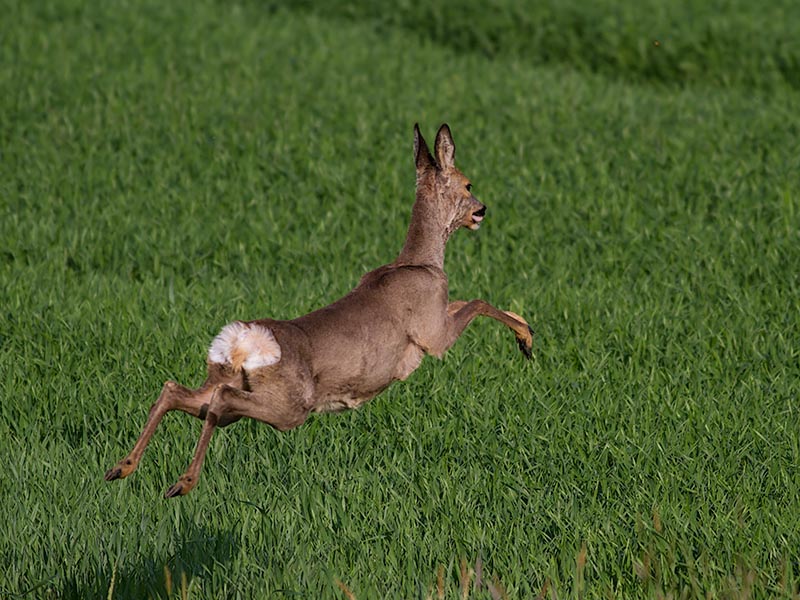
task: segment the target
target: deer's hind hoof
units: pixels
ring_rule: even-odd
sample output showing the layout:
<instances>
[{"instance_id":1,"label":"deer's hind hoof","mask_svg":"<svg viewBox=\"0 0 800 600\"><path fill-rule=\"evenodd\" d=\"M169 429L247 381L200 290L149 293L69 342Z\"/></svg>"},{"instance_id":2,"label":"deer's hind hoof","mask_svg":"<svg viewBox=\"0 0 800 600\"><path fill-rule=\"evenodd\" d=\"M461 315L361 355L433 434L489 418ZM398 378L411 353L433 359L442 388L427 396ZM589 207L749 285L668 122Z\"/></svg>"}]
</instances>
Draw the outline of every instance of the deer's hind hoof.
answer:
<instances>
[{"instance_id":1,"label":"deer's hind hoof","mask_svg":"<svg viewBox=\"0 0 800 600\"><path fill-rule=\"evenodd\" d=\"M193 489L196 484L196 479L191 477L182 476L176 484L172 485L165 493L165 498L171 498L188 494Z\"/></svg>"},{"instance_id":2,"label":"deer's hind hoof","mask_svg":"<svg viewBox=\"0 0 800 600\"><path fill-rule=\"evenodd\" d=\"M105 481L111 481L124 478L131 474L135 469L137 465L135 465L132 459L125 459L119 462L105 473L104 478Z\"/></svg>"},{"instance_id":3,"label":"deer's hind hoof","mask_svg":"<svg viewBox=\"0 0 800 600\"><path fill-rule=\"evenodd\" d=\"M117 467L110 469L105 473L104 478L105 481L111 481L122 478L122 471L120 467Z\"/></svg>"},{"instance_id":4,"label":"deer's hind hoof","mask_svg":"<svg viewBox=\"0 0 800 600\"><path fill-rule=\"evenodd\" d=\"M183 487L180 483L176 483L169 488L165 493L165 497L168 498L176 497L187 493L183 491Z\"/></svg>"},{"instance_id":5,"label":"deer's hind hoof","mask_svg":"<svg viewBox=\"0 0 800 600\"><path fill-rule=\"evenodd\" d=\"M534 333L533 329L528 325L529 334L530 333L529 340L518 338L517 340L518 346L520 350L527 360L532 359L532 341Z\"/></svg>"}]
</instances>

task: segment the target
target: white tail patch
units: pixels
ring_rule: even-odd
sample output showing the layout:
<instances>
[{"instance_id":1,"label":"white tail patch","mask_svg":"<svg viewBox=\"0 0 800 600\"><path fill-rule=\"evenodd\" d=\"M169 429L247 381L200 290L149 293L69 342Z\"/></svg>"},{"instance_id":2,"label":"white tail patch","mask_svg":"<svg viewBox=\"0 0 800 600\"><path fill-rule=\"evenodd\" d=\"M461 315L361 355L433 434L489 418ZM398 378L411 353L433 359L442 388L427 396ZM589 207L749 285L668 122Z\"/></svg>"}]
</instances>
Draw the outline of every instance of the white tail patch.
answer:
<instances>
[{"instance_id":1,"label":"white tail patch","mask_svg":"<svg viewBox=\"0 0 800 600\"><path fill-rule=\"evenodd\" d=\"M249 324L236 321L225 326L213 341L209 350L208 358L209 362L230 365L235 370L253 370L280 362L281 356L281 349L272 332L269 328L256 324Z\"/></svg>"}]
</instances>

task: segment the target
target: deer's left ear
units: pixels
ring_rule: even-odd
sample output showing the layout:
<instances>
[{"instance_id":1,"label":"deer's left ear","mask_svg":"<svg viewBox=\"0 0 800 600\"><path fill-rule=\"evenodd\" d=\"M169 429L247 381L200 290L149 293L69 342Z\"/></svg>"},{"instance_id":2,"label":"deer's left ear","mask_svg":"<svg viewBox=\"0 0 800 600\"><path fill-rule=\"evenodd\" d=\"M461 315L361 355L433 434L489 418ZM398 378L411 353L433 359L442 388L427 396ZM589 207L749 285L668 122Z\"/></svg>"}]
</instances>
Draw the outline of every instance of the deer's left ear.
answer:
<instances>
[{"instance_id":1,"label":"deer's left ear","mask_svg":"<svg viewBox=\"0 0 800 600\"><path fill-rule=\"evenodd\" d=\"M453 141L450 129L448 125L444 122L438 131L435 142L435 154L437 162L441 168L453 167L455 158L455 145Z\"/></svg>"},{"instance_id":2,"label":"deer's left ear","mask_svg":"<svg viewBox=\"0 0 800 600\"><path fill-rule=\"evenodd\" d=\"M431 154L425 141L420 132L419 125L415 123L414 128L414 151L416 168L418 172L423 172L428 169L435 167L435 162Z\"/></svg>"}]
</instances>

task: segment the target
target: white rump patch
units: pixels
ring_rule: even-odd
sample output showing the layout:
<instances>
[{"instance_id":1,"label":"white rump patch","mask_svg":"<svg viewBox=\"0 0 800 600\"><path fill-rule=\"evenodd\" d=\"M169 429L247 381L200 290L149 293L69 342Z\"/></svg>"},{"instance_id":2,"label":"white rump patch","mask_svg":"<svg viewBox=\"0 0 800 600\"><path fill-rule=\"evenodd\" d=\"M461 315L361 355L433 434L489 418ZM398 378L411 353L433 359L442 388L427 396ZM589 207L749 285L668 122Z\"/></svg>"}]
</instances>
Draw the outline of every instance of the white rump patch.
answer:
<instances>
[{"instance_id":1,"label":"white rump patch","mask_svg":"<svg viewBox=\"0 0 800 600\"><path fill-rule=\"evenodd\" d=\"M213 341L209 350L208 359L210 363L226 364L232 366L234 370L253 370L280 362L281 356L281 349L272 332L269 328L256 324L249 324L237 321L226 325Z\"/></svg>"}]
</instances>

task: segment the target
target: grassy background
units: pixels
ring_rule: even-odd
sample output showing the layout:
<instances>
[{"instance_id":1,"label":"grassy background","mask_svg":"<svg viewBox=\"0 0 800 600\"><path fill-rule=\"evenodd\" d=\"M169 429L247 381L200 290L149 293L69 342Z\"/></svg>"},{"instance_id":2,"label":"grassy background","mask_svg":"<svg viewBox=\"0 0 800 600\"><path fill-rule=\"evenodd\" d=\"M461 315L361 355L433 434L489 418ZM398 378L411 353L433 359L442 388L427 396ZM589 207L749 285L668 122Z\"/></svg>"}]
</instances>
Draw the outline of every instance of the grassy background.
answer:
<instances>
[{"instance_id":1,"label":"grassy background","mask_svg":"<svg viewBox=\"0 0 800 600\"><path fill-rule=\"evenodd\" d=\"M0 500L0 597L39 598L129 597L178 597L182 575L189 598L345 597L335 583L342 580L358 598L424 598L442 565L444 589L455 598L460 559L481 556L485 578L498 577L509 597L535 598L546 585L549 597L794 597L800 584L800 126L797 35L800 15L789 1L757 9L742 1L681 3L514 3L498 0L487 10L468 0L443 8L367 4L82 2L6 2L0 29ZM490 212L479 234L459 233L449 245L447 266L453 298L481 297L527 316L537 331L534 361L525 364L508 332L491 322L475 322L442 362L428 359L414 375L358 411L316 418L287 435L247 421L215 434L199 488L178 502L160 496L189 463L201 424L182 415L166 417L134 477L106 485L101 474L130 449L165 378L198 385L208 342L223 324L235 318L290 318L331 301L352 287L364 271L393 259L402 244L413 195L412 124L418 120L430 138L441 121L452 124L460 164Z\"/></svg>"}]
</instances>

